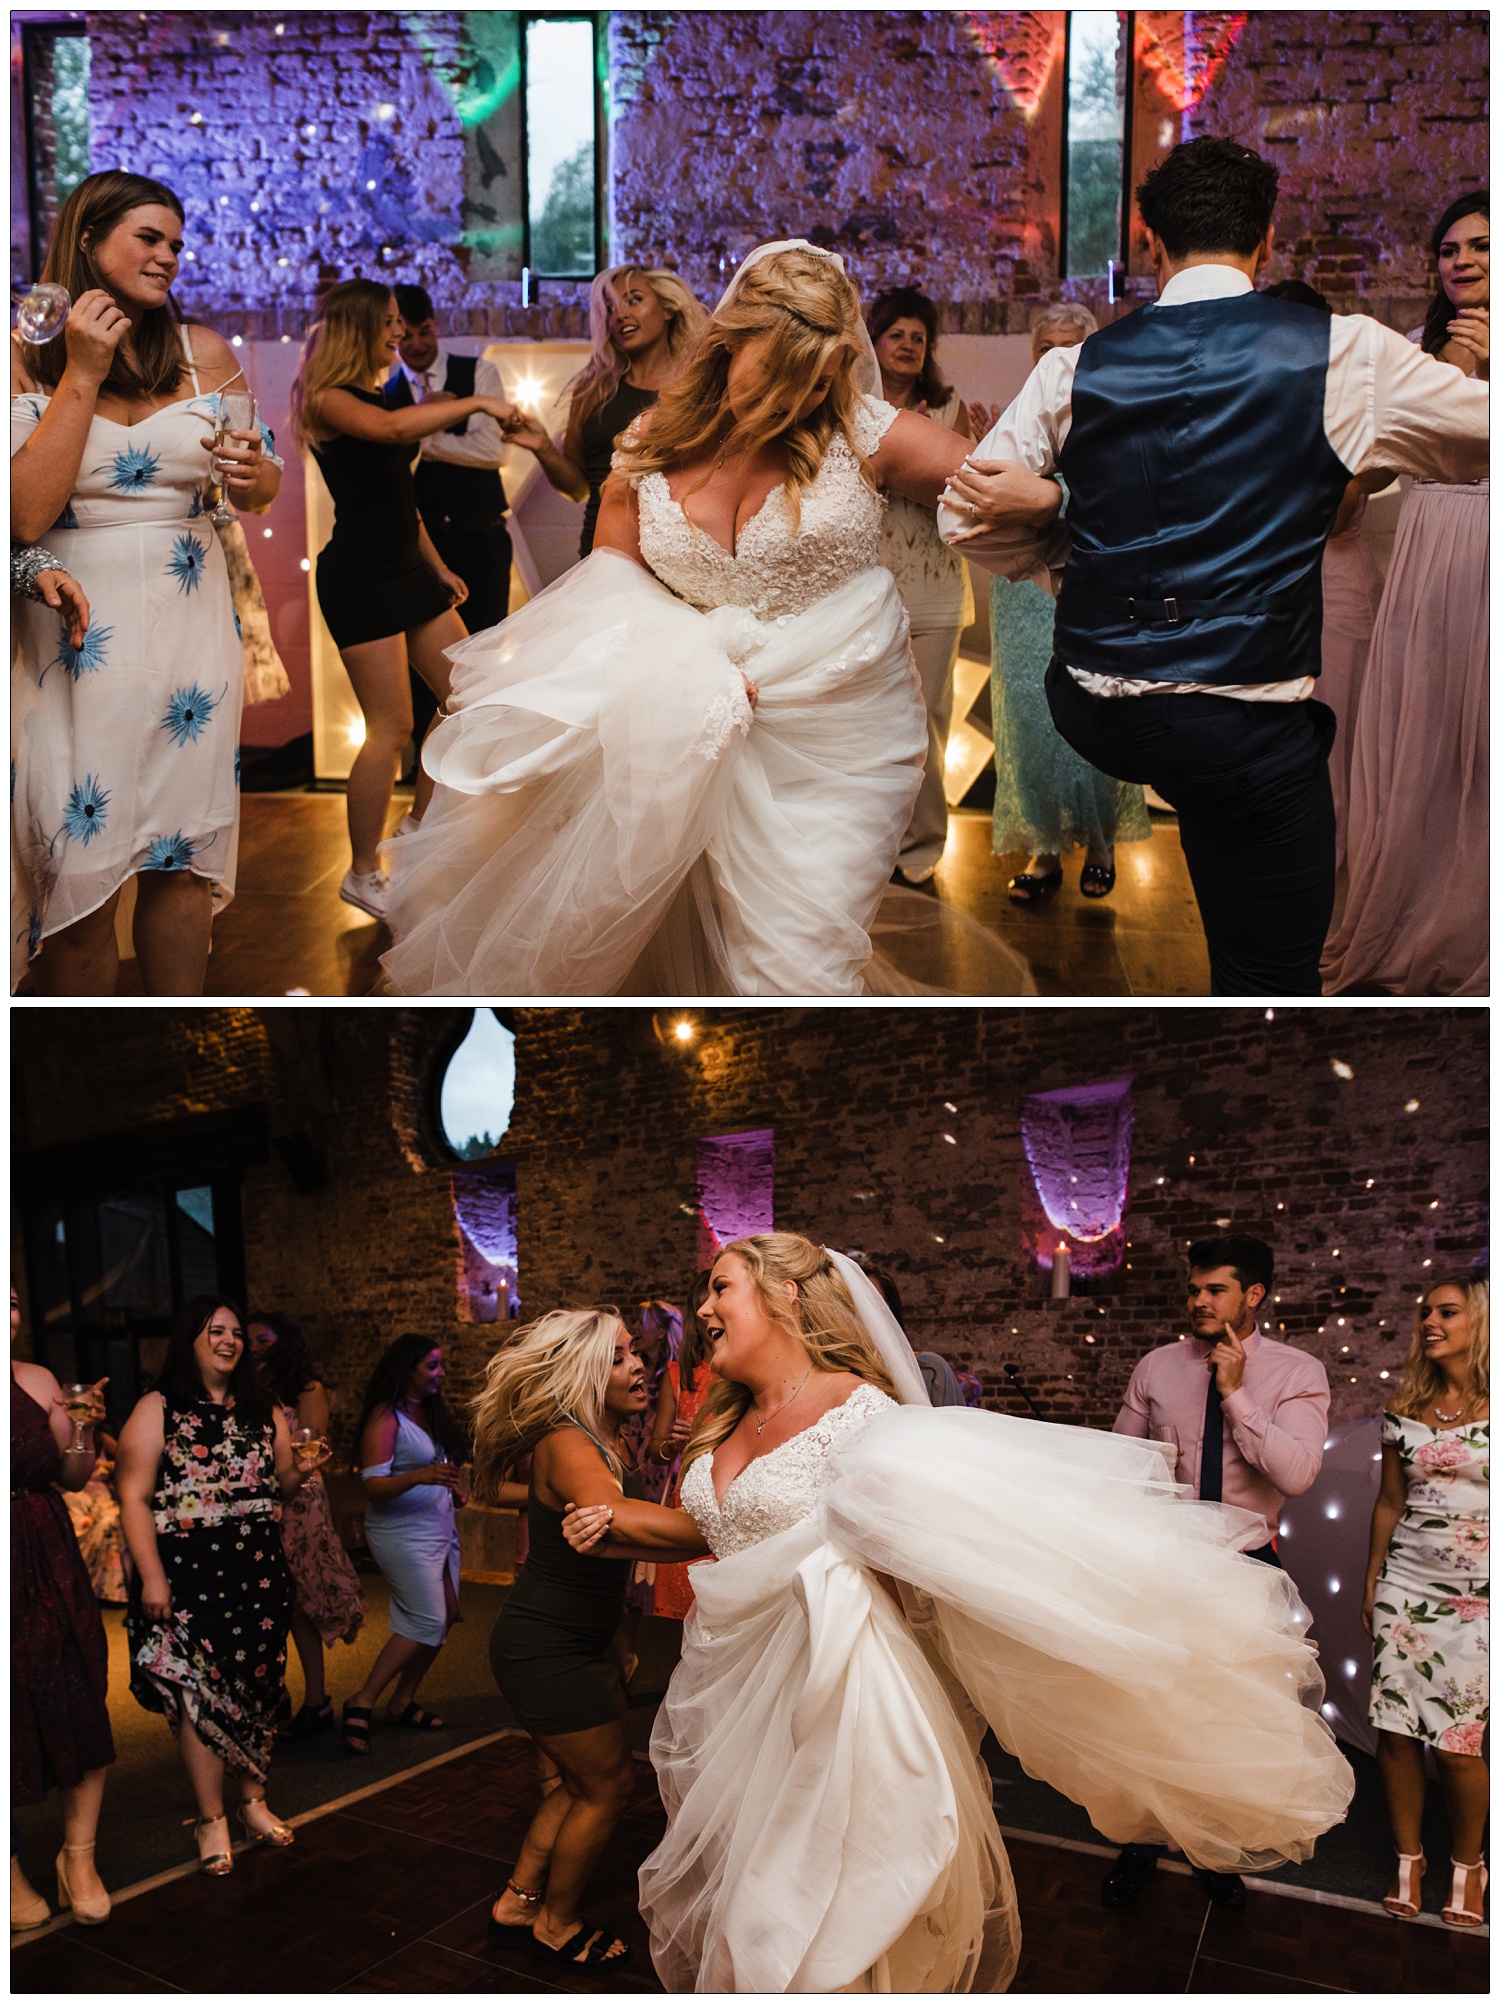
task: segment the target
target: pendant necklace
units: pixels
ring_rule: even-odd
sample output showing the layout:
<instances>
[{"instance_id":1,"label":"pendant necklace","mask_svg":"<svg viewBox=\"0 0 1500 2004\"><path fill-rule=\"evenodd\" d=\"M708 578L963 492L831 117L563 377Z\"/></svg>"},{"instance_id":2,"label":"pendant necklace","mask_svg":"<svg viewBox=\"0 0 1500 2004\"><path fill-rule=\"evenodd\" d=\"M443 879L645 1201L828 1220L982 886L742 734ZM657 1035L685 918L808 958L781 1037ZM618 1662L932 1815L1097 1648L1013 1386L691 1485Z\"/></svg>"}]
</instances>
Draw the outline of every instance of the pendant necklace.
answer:
<instances>
[{"instance_id":1,"label":"pendant necklace","mask_svg":"<svg viewBox=\"0 0 1500 2004\"><path fill-rule=\"evenodd\" d=\"M775 1418L792 1404L810 1378L811 1373L810 1368L790 1397L786 1400L770 1414L757 1419L755 1431L758 1438L762 1434L765 1426L771 1418Z\"/></svg>"},{"instance_id":2,"label":"pendant necklace","mask_svg":"<svg viewBox=\"0 0 1500 2004\"><path fill-rule=\"evenodd\" d=\"M1450 1414L1443 1412L1435 1398L1432 1409L1438 1421L1446 1425L1451 1425L1461 1420L1468 1409L1470 1400L1467 1394L1463 1399L1457 1412Z\"/></svg>"}]
</instances>

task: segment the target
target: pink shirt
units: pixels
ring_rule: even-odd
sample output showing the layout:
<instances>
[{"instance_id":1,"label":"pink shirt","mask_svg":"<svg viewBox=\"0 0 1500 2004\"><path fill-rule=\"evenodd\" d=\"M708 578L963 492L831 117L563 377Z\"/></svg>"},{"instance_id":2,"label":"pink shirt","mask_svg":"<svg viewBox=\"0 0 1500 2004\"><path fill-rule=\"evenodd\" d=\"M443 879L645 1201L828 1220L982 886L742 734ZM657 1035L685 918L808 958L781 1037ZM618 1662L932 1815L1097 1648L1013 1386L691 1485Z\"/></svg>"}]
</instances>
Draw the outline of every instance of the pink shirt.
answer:
<instances>
[{"instance_id":1,"label":"pink shirt","mask_svg":"<svg viewBox=\"0 0 1500 2004\"><path fill-rule=\"evenodd\" d=\"M1222 1501L1263 1515L1270 1535L1277 1533L1283 1499L1305 1493L1320 1472L1331 1397L1324 1367L1318 1360L1255 1331L1246 1342L1247 1359L1242 1385L1222 1400L1224 1420ZM1206 1345L1192 1337L1153 1350L1135 1368L1113 1431L1166 1442L1177 1448L1176 1478L1199 1491L1209 1370Z\"/></svg>"}]
</instances>

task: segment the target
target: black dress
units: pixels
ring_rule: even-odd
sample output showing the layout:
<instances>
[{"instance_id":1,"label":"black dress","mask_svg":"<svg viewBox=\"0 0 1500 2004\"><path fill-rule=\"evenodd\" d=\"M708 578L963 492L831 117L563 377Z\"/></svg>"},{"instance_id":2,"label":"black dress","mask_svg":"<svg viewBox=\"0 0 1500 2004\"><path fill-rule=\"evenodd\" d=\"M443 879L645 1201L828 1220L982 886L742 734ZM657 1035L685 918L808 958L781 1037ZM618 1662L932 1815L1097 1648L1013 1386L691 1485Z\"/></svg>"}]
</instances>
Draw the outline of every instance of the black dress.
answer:
<instances>
[{"instance_id":1,"label":"black dress","mask_svg":"<svg viewBox=\"0 0 1500 2004\"><path fill-rule=\"evenodd\" d=\"M631 1561L602 1559L573 1551L562 1535L562 1516L536 1499L534 1484L527 1511L529 1541L526 1560L491 1633L490 1654L495 1680L524 1728L536 1735L566 1734L605 1724L625 1714L626 1699L621 1666L610 1645L623 1616ZM621 1485L626 1496L643 1501L639 1469L626 1468Z\"/></svg>"},{"instance_id":2,"label":"black dress","mask_svg":"<svg viewBox=\"0 0 1500 2004\"><path fill-rule=\"evenodd\" d=\"M12 1376L11 1439L11 1785L14 1805L40 1802L52 1788L75 1787L89 1771L112 1764L115 1754L106 1702L107 1645L100 1614L66 1505L55 1486L62 1458L45 1412Z\"/></svg>"},{"instance_id":3,"label":"black dress","mask_svg":"<svg viewBox=\"0 0 1500 2004\"><path fill-rule=\"evenodd\" d=\"M145 1709L165 1714L175 1734L186 1715L206 1747L232 1769L264 1781L272 1752L294 1594L277 1523L273 1422L239 1420L232 1406L206 1399L164 1409L164 1447L152 1509L157 1545L171 1596L171 1610L165 1622L144 1615L139 1576L132 1583L127 1619L133 1694Z\"/></svg>"},{"instance_id":4,"label":"black dress","mask_svg":"<svg viewBox=\"0 0 1500 2004\"><path fill-rule=\"evenodd\" d=\"M422 557L412 461L414 444L378 443L340 434L312 448L335 505L333 534L317 558L316 579L319 604L336 645L343 648L401 634L440 616L452 606L451 592ZM378 409L387 408L382 393L349 387L348 393Z\"/></svg>"},{"instance_id":5,"label":"black dress","mask_svg":"<svg viewBox=\"0 0 1500 2004\"><path fill-rule=\"evenodd\" d=\"M580 557L587 557L592 549L603 485L608 477L617 440L639 414L657 402L657 391L639 389L623 381L612 398L592 411L583 421L580 429L584 469L589 489L580 544Z\"/></svg>"}]
</instances>

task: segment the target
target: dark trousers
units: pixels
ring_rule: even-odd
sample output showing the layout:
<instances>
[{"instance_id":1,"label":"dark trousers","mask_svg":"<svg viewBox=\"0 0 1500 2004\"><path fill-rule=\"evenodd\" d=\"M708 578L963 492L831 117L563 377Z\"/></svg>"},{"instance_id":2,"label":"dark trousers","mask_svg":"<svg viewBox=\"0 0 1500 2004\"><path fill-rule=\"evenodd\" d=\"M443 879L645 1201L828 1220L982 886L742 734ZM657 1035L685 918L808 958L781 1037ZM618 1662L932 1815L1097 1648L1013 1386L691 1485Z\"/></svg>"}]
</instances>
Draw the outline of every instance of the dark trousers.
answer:
<instances>
[{"instance_id":1,"label":"dark trousers","mask_svg":"<svg viewBox=\"0 0 1500 2004\"><path fill-rule=\"evenodd\" d=\"M1052 717L1061 736L1089 763L1118 779L1150 785L1177 811L1182 845L1206 934L1214 995L1315 995L1321 992L1319 961L1332 915L1335 871L1335 816L1327 764L1337 724L1332 710L1319 702L1255 703L1199 694L1101 698L1084 690L1055 656L1045 680Z\"/></svg>"},{"instance_id":2,"label":"dark trousers","mask_svg":"<svg viewBox=\"0 0 1500 2004\"><path fill-rule=\"evenodd\" d=\"M1161 1845L1132 1843L1121 1847L1120 1858L1135 1857L1145 1859L1155 1859L1163 1855L1167 1847ZM1274 1544L1269 1543L1264 1546L1250 1552L1246 1556L1282 1569Z\"/></svg>"},{"instance_id":3,"label":"dark trousers","mask_svg":"<svg viewBox=\"0 0 1500 2004\"><path fill-rule=\"evenodd\" d=\"M469 598L457 610L470 635L499 624L507 616L512 554L511 540L503 524L479 533L456 532L428 523L428 531L442 562L462 579L469 589ZM409 670L413 706L415 742L420 745L437 708L437 698L415 670Z\"/></svg>"}]
</instances>

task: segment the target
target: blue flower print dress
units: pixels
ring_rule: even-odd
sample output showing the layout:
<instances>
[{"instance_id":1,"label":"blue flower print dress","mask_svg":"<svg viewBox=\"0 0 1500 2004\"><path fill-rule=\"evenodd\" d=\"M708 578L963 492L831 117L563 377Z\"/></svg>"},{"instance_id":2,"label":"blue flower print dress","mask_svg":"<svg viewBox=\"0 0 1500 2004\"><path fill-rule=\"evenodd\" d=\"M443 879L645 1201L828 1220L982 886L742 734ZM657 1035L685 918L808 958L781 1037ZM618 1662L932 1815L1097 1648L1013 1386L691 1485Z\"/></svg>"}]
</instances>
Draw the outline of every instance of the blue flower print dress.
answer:
<instances>
[{"instance_id":1,"label":"blue flower print dress","mask_svg":"<svg viewBox=\"0 0 1500 2004\"><path fill-rule=\"evenodd\" d=\"M74 495L43 541L84 588L92 610L89 631L77 651L70 646L59 614L42 603L13 599L12 779L17 901L12 961L33 955L42 939L96 910L137 871L185 869L212 880L221 903L233 893L238 831L238 742L244 671L226 564L206 510L209 456L200 440L212 429L213 406L189 364L194 395L129 426L95 415ZM12 452L19 450L42 416L48 397L35 391L12 398Z\"/></svg>"}]
</instances>

